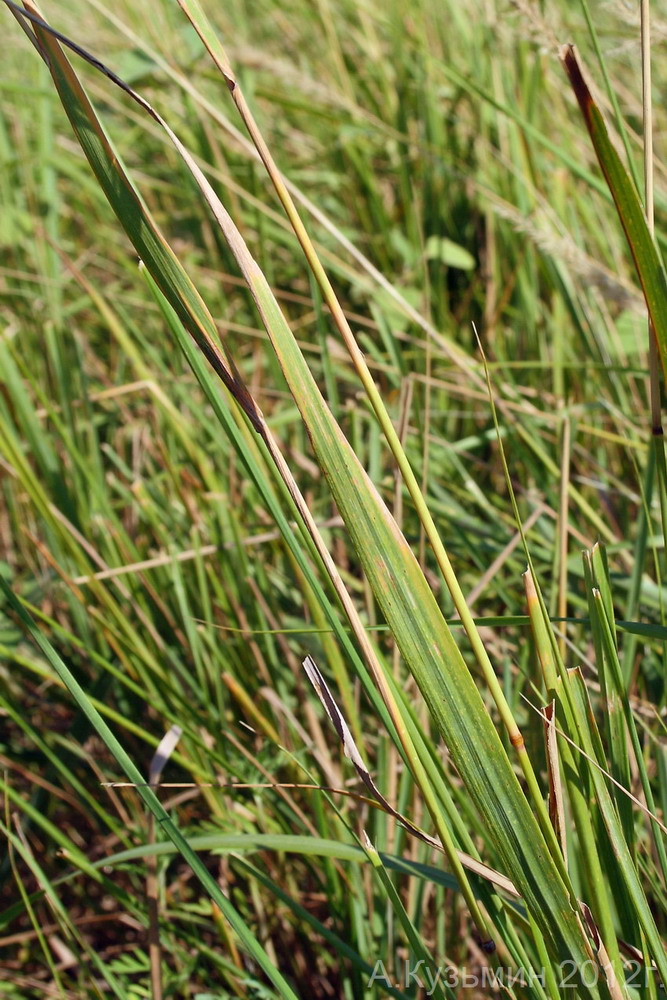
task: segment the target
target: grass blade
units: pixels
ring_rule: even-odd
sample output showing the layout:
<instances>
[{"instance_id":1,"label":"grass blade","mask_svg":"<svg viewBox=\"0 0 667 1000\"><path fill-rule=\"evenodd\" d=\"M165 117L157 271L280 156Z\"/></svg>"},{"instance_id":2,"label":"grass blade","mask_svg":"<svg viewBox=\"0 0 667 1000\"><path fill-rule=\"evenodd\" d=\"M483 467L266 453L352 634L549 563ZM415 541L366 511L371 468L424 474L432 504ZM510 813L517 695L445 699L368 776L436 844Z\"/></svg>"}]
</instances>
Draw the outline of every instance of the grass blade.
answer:
<instances>
[{"instance_id":1,"label":"grass blade","mask_svg":"<svg viewBox=\"0 0 667 1000\"><path fill-rule=\"evenodd\" d=\"M656 337L663 373L667 373L667 276L661 255L651 235L643 208L633 182L626 170L610 138L604 118L585 81L574 47L568 44L561 49L561 59L577 99L602 170L614 200L644 295Z\"/></svg>"}]
</instances>

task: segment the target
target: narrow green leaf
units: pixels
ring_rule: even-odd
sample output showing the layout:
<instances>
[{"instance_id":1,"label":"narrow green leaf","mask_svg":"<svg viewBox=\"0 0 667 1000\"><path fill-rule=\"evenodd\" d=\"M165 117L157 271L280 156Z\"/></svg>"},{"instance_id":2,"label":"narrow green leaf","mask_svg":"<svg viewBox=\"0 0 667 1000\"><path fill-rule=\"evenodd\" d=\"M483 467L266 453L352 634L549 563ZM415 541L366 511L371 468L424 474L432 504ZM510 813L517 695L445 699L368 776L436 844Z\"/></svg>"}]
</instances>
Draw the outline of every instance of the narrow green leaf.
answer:
<instances>
[{"instance_id":1,"label":"narrow green leaf","mask_svg":"<svg viewBox=\"0 0 667 1000\"><path fill-rule=\"evenodd\" d=\"M614 200L643 291L656 336L663 372L667 374L667 277L661 255L650 233L644 212L634 184L623 164L610 138L605 120L586 83L573 46L567 45L561 49L561 59L569 78L586 124L600 165Z\"/></svg>"},{"instance_id":2,"label":"narrow green leaf","mask_svg":"<svg viewBox=\"0 0 667 1000\"><path fill-rule=\"evenodd\" d=\"M324 402L294 338L264 278L254 262L245 262L246 275L293 395L309 432L313 447L379 605L439 729L477 810L486 822L487 828L507 874L517 886L547 943L552 957L557 960L574 959L578 966L589 960L587 944L568 894L481 697L412 551Z\"/></svg>"}]
</instances>

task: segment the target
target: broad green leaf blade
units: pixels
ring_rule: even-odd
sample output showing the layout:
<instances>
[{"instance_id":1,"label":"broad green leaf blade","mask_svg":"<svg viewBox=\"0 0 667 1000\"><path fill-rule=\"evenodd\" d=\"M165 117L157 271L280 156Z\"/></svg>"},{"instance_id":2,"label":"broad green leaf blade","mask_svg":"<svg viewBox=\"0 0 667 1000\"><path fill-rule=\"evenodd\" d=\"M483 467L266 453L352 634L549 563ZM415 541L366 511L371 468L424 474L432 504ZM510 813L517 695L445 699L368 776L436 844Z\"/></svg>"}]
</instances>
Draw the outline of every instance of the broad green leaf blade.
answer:
<instances>
[{"instance_id":1,"label":"broad green leaf blade","mask_svg":"<svg viewBox=\"0 0 667 1000\"><path fill-rule=\"evenodd\" d=\"M547 850L544 838L520 787L500 739L466 665L412 551L325 404L296 343L262 276L257 272L249 277L286 377L310 435L318 459L383 614L445 740L453 760L479 813L483 816L506 872L515 882L556 960L574 959L579 964L589 959L586 943L566 889Z\"/></svg>"},{"instance_id":2,"label":"broad green leaf blade","mask_svg":"<svg viewBox=\"0 0 667 1000\"><path fill-rule=\"evenodd\" d=\"M569 78L589 132L597 157L614 200L643 291L655 332L663 373L667 373L667 274L659 251L650 233L644 212L633 182L625 168L610 138L604 118L586 83L573 46L567 45L561 49L561 59Z\"/></svg>"}]
</instances>

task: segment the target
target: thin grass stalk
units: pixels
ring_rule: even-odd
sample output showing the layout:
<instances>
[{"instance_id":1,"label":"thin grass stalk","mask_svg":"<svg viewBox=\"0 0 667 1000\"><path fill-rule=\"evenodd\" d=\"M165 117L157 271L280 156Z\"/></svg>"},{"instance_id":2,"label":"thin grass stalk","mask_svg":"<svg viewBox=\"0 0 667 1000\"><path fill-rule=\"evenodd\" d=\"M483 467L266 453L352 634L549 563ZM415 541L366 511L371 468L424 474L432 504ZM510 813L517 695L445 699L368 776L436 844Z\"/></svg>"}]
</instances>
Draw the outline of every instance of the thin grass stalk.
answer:
<instances>
[{"instance_id":1,"label":"thin grass stalk","mask_svg":"<svg viewBox=\"0 0 667 1000\"><path fill-rule=\"evenodd\" d=\"M364 840L364 845L374 870L384 889L388 900L397 916L415 955L419 957L419 964L417 968L423 964L429 975L430 981L428 985L430 989L429 995L437 996L441 1000L455 1000L456 995L449 984L445 983L444 988L440 974L441 970L433 961L432 957L426 948L422 937L409 915L397 890L382 861L381 857L366 834Z\"/></svg>"},{"instance_id":2,"label":"thin grass stalk","mask_svg":"<svg viewBox=\"0 0 667 1000\"><path fill-rule=\"evenodd\" d=\"M151 852L146 860L147 873L146 884L147 907L149 924L148 931L148 946L150 969L150 976L152 1000L162 1000L163 995L161 966L162 962L162 951L160 937L160 919L158 861L157 856ZM160 782L161 773L168 759L171 755L182 732L180 727L172 726L160 743L151 761L149 772L149 786L157 788ZM147 843L152 846L156 838L156 818L151 811L148 817Z\"/></svg>"},{"instance_id":3,"label":"thin grass stalk","mask_svg":"<svg viewBox=\"0 0 667 1000\"><path fill-rule=\"evenodd\" d=\"M27 852L19 837L11 829L11 819L18 827L18 817L15 813L11 818L9 812L9 798L5 796L5 823L0 822L0 831L4 836L7 843L7 861L20 895L23 906L36 935L42 953L53 982L58 990L64 995L64 987L58 966L53 957L42 929L41 921L36 913L17 864L15 854L18 853L25 861ZM58 917L58 899L56 895L55 900L54 911Z\"/></svg>"},{"instance_id":4,"label":"thin grass stalk","mask_svg":"<svg viewBox=\"0 0 667 1000\"><path fill-rule=\"evenodd\" d=\"M596 547L591 551L583 551L584 578L588 602L592 636L604 714L605 732L612 773L624 788L630 788L632 783L629 756L627 752L627 741L618 690L611 676L611 669L605 650L600 621L593 595L593 589L605 587L607 597L609 590L606 566L602 566L602 559L597 557L600 549ZM615 797L629 848L636 859L634 841L634 820L631 803L619 790ZM605 603L608 607L608 597ZM622 904L618 909L623 910Z\"/></svg>"},{"instance_id":5,"label":"thin grass stalk","mask_svg":"<svg viewBox=\"0 0 667 1000\"><path fill-rule=\"evenodd\" d=\"M616 93L611 82L595 25L591 15L588 0L581 0L581 5L599 66L603 77L606 93L613 110L617 131L621 138L625 152L627 164L637 191L640 192L640 181L629 141L628 132L621 111ZM642 12L645 0L641 0Z\"/></svg>"},{"instance_id":6,"label":"thin grass stalk","mask_svg":"<svg viewBox=\"0 0 667 1000\"><path fill-rule=\"evenodd\" d=\"M648 545L649 527L652 523L651 504L654 488L657 451L652 442L648 452L643 481L640 485L642 501L637 522L637 534L633 548L633 566L627 602L623 613L626 620L632 620L637 615L642 587L642 579ZM630 634L625 637L623 645L623 675L626 688L630 685L638 640L635 635ZM660 580L660 560L653 546L655 570L658 581Z\"/></svg>"},{"instance_id":7,"label":"thin grass stalk","mask_svg":"<svg viewBox=\"0 0 667 1000\"><path fill-rule=\"evenodd\" d=\"M564 620L567 615L567 598L568 570L567 563L569 528L569 517L568 500L571 458L570 452L571 444L571 426L568 414L563 412L561 426L561 470L558 524L558 579L557 614L560 619ZM565 662L566 648L566 636L567 624L563 620L562 629L562 633L559 637L559 642L561 657Z\"/></svg>"}]
</instances>

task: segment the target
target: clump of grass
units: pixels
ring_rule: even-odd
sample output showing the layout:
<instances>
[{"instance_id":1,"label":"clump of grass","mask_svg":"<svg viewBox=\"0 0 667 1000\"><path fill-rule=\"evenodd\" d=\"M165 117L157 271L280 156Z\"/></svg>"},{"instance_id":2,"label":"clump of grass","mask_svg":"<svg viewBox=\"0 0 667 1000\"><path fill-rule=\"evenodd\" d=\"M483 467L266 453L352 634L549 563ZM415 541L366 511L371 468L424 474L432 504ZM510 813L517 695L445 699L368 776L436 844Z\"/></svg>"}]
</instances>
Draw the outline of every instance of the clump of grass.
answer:
<instances>
[{"instance_id":1,"label":"clump of grass","mask_svg":"<svg viewBox=\"0 0 667 1000\"><path fill-rule=\"evenodd\" d=\"M12 990L153 995L313 996L414 995L402 971L422 962L436 995L450 995L510 968L521 995L557 997L567 983L581 996L653 996L667 975L664 951L665 799L662 533L663 452L648 443L646 374L637 275L654 325L653 414L665 339L660 225L654 241L632 183L638 140L616 111L630 171L619 158L570 51L565 58L606 179L599 177L555 60L534 45L532 7L500 29L491 8L472 26L452 4L448 25L425 3L410 19L373 8L304 8L293 22L272 7L260 26L232 7L215 29L194 0L182 0L183 12L155 3L155 25L136 24L137 11L91 5L104 64L45 22L37 6L6 4L34 46L34 83L9 86L4 111L30 95L4 135L8 328L0 343L5 391L0 401L7 616L1 643L7 663L4 831L10 850L4 923ZM183 730L160 793L141 774L170 725ZM301 671L304 660L346 752L374 799L348 787L346 765ZM86 91L62 44L84 57ZM584 6L594 52L605 49ZM470 329L481 328L484 364Z\"/></svg>"}]
</instances>

